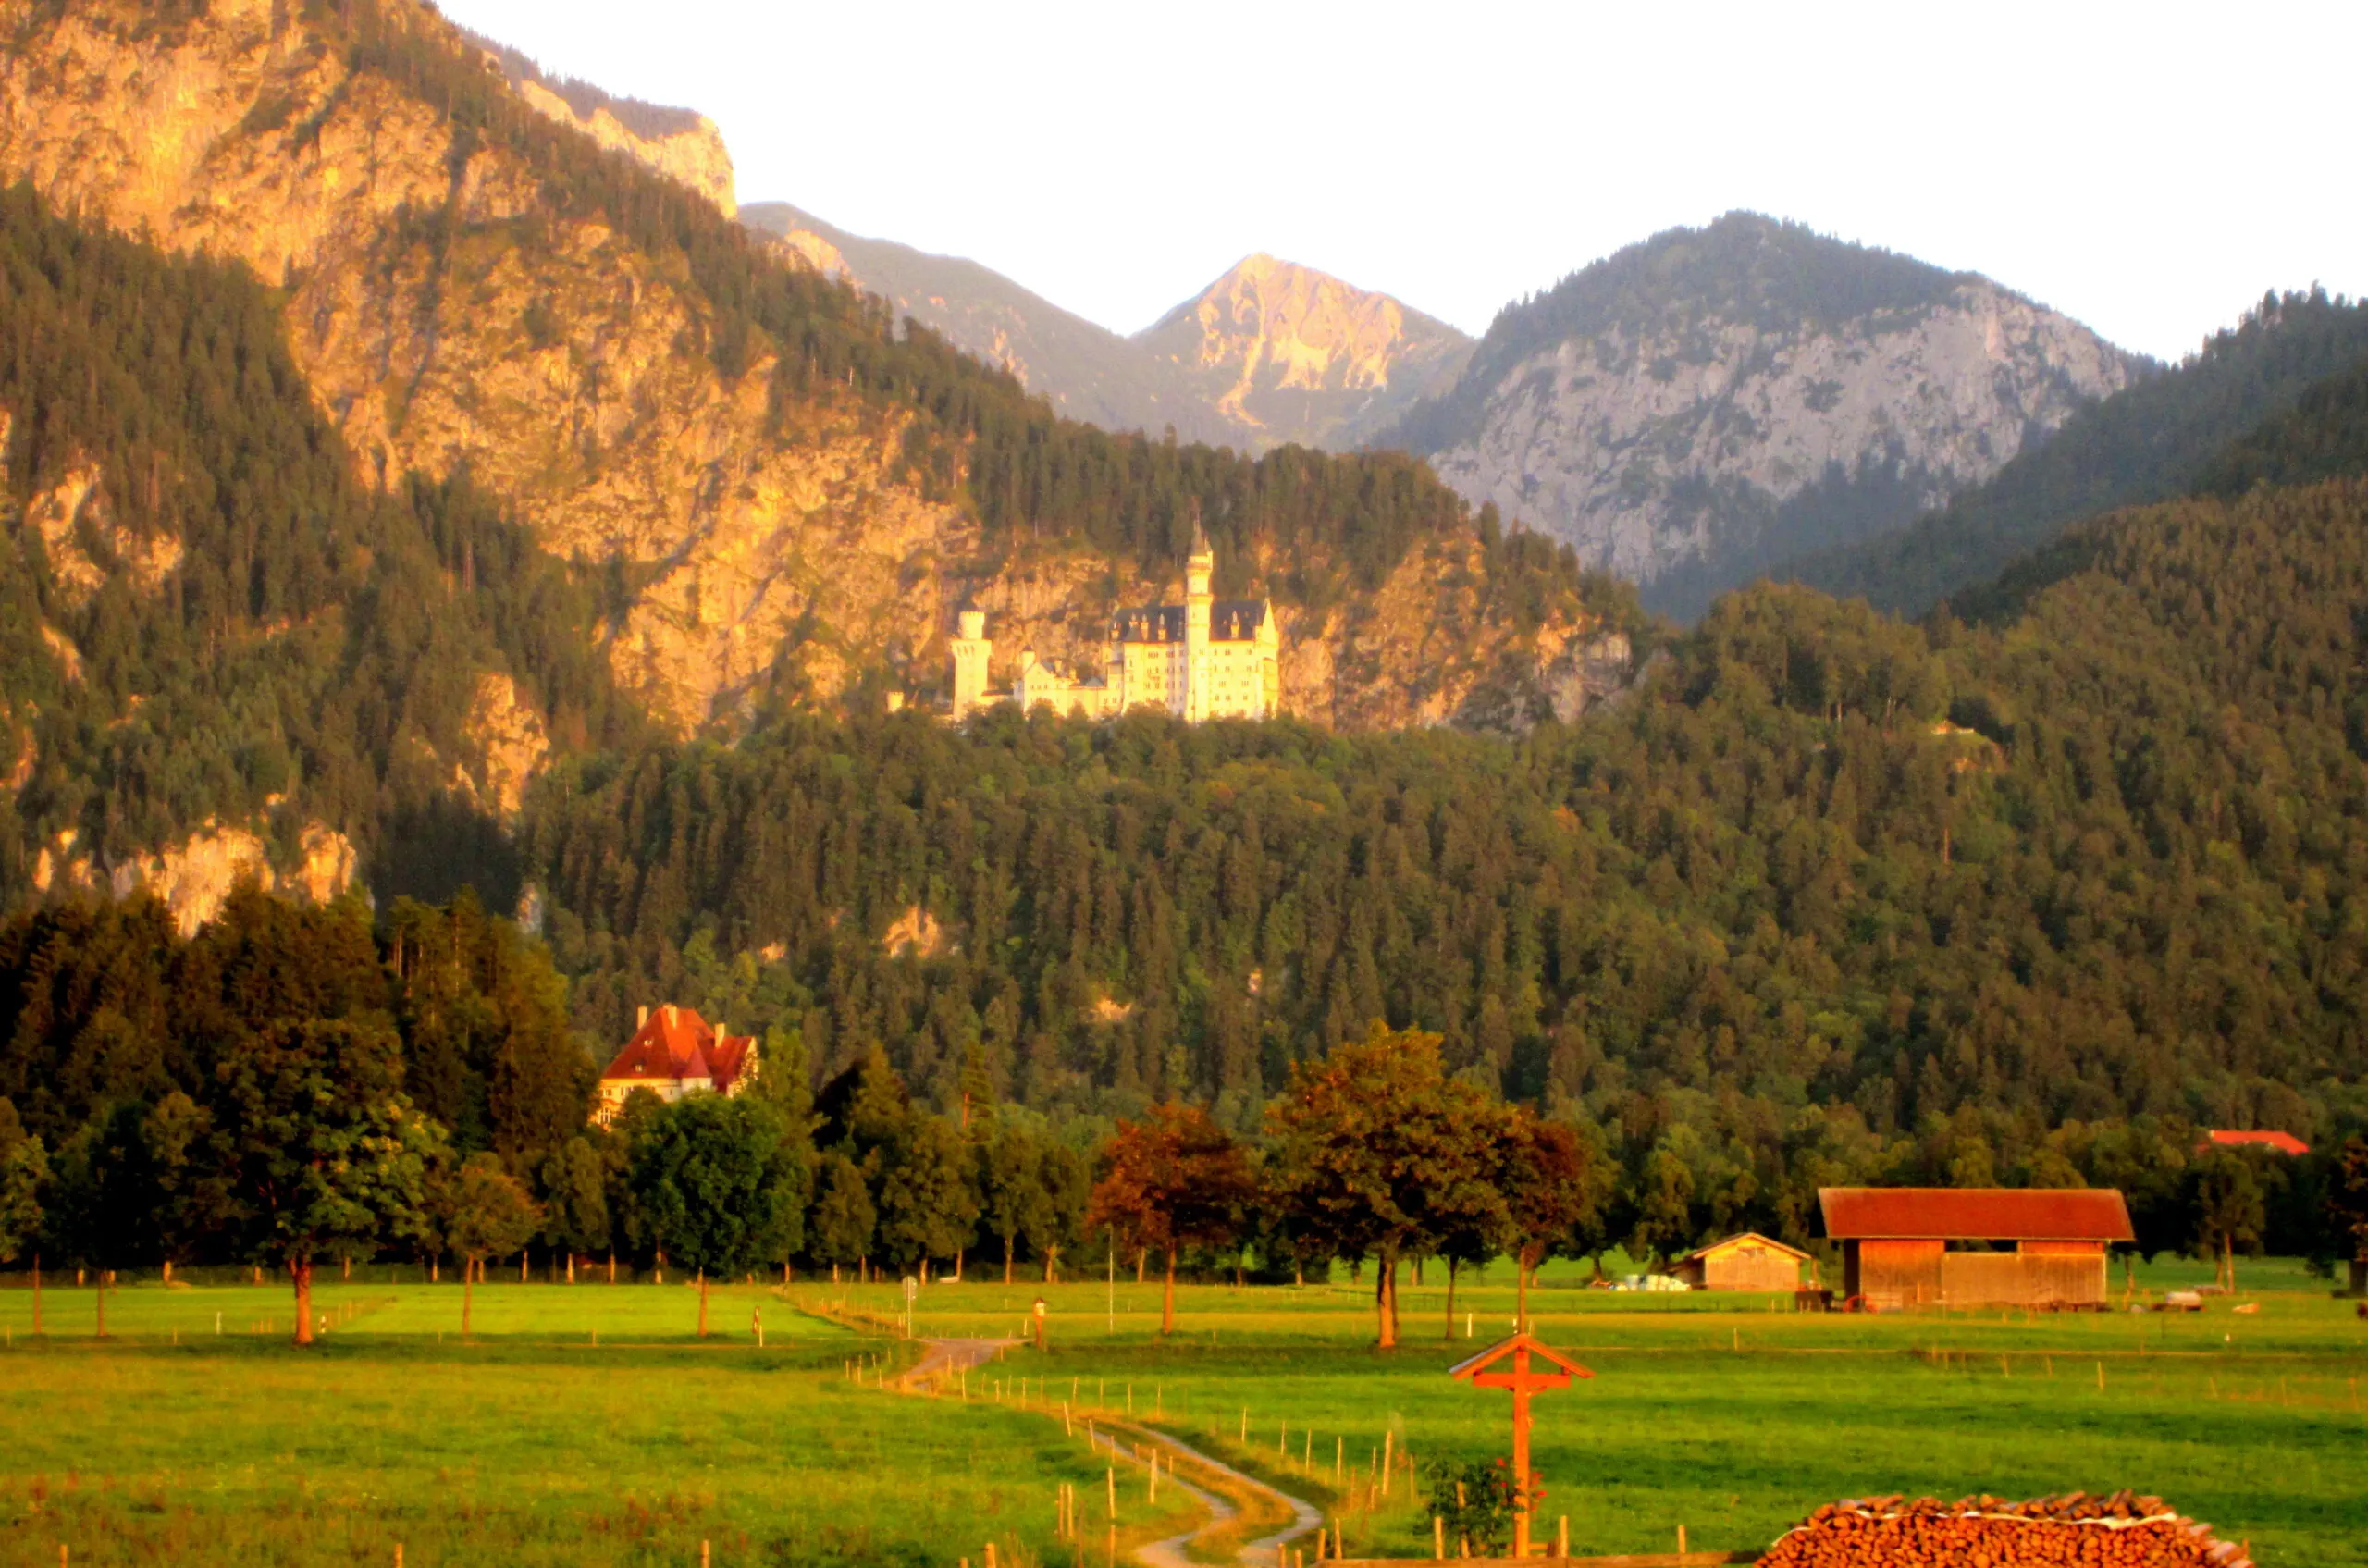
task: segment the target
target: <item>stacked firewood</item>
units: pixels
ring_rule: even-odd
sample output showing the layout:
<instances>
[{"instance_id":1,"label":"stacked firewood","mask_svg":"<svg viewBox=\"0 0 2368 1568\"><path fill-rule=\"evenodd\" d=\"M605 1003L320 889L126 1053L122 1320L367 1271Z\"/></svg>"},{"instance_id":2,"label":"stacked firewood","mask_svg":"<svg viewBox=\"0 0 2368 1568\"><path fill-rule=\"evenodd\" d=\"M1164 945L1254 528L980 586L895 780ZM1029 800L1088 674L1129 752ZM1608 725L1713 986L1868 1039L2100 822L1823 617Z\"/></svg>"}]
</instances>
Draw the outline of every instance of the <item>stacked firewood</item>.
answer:
<instances>
[{"instance_id":1,"label":"stacked firewood","mask_svg":"<svg viewBox=\"0 0 2368 1568\"><path fill-rule=\"evenodd\" d=\"M2180 1517L2159 1499L2125 1490L2103 1496L2077 1492L2023 1501L1978 1495L1951 1503L1930 1498L1908 1500L1899 1496L1844 1500L1819 1509L1758 1559L1758 1568L2252 1568L2238 1544L2216 1540L2209 1525Z\"/></svg>"}]
</instances>

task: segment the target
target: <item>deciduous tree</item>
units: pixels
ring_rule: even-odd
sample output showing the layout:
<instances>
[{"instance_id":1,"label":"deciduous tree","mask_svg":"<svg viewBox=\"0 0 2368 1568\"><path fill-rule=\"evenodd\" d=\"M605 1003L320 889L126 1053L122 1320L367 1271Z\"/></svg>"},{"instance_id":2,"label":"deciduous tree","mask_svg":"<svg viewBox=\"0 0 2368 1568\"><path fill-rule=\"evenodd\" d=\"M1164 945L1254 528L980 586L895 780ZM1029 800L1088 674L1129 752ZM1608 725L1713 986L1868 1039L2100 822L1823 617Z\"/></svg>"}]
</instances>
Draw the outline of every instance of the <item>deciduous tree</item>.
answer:
<instances>
[{"instance_id":1,"label":"deciduous tree","mask_svg":"<svg viewBox=\"0 0 2368 1568\"><path fill-rule=\"evenodd\" d=\"M812 1172L804 1149L771 1105L755 1099L701 1093L687 1095L636 1126L632 1151L632 1184L639 1211L655 1244L699 1273L699 1337L707 1334L709 1276L746 1273L770 1256L789 1210L803 1210Z\"/></svg>"},{"instance_id":2,"label":"deciduous tree","mask_svg":"<svg viewBox=\"0 0 2368 1568\"><path fill-rule=\"evenodd\" d=\"M1140 1248L1159 1248L1165 1259L1161 1334L1174 1332L1176 1261L1180 1246L1219 1244L1238 1233L1242 1208L1251 1201L1256 1189L1248 1156L1241 1144L1198 1106L1173 1103L1156 1106L1140 1122L1122 1122L1099 1153L1100 1174L1091 1196L1089 1224L1114 1227Z\"/></svg>"},{"instance_id":3,"label":"deciduous tree","mask_svg":"<svg viewBox=\"0 0 2368 1568\"><path fill-rule=\"evenodd\" d=\"M543 1220L542 1214L521 1183L505 1169L499 1156L483 1151L469 1155L460 1167L435 1184L432 1209L445 1244L464 1260L462 1337L465 1341L472 1332L473 1289L483 1262L489 1256L505 1255L526 1245Z\"/></svg>"},{"instance_id":4,"label":"deciduous tree","mask_svg":"<svg viewBox=\"0 0 2368 1568\"><path fill-rule=\"evenodd\" d=\"M413 1107L403 1093L400 1044L389 1029L366 1020L297 1019L274 1025L237 1042L219 1060L211 1105L210 1178L223 1196L226 1226L252 1258L288 1269L296 1297L296 1343L313 1343L312 1290L314 1260L341 1243L363 1248L421 1228L426 1169L444 1149L441 1130Z\"/></svg>"},{"instance_id":5,"label":"deciduous tree","mask_svg":"<svg viewBox=\"0 0 2368 1568\"><path fill-rule=\"evenodd\" d=\"M1449 1214L1461 1211L1473 1186L1486 1184L1494 1167L1494 1105L1475 1085L1445 1077L1439 1057L1440 1036L1417 1031L1396 1031L1375 1019L1364 1039L1341 1045L1324 1060L1296 1066L1288 1093L1269 1108L1269 1125L1275 1139L1275 1191L1336 1258L1375 1258L1378 1342L1390 1349L1399 1342L1396 1278L1399 1260L1413 1252L1435 1248Z\"/></svg>"}]
</instances>

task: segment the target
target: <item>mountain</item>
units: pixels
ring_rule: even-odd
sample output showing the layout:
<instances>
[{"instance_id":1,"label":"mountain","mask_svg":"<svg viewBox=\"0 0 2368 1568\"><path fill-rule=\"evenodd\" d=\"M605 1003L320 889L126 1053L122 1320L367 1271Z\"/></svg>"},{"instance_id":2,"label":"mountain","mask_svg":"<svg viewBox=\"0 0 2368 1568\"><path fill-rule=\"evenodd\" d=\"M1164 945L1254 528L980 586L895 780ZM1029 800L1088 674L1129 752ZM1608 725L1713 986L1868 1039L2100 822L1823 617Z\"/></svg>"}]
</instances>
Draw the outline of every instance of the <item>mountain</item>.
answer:
<instances>
[{"instance_id":1,"label":"mountain","mask_svg":"<svg viewBox=\"0 0 2368 1568\"><path fill-rule=\"evenodd\" d=\"M1361 446L1420 398L1450 386L1474 347L1467 336L1385 295L1360 290L1326 274L1261 253L1247 257L1193 298L1176 307L1131 340L1185 374L1209 403L1247 430L1258 447L1290 441L1336 451Z\"/></svg>"},{"instance_id":2,"label":"mountain","mask_svg":"<svg viewBox=\"0 0 2368 1568\"><path fill-rule=\"evenodd\" d=\"M2217 488L2267 475L2290 479L2331 471L2288 449L2317 435L2338 448L2358 432L2297 410L2305 392L2368 360L2368 306L2314 292L2268 296L2234 328L2223 330L2181 364L2072 416L2054 438L1910 525L1859 544L1807 554L1776 567L1778 574L1904 614L1920 614L1944 597L1967 594L1984 599L1983 585L2074 521L2116 508L2177 498L2207 480L2219 455L2281 414L2295 423L2261 429L2259 451L2229 450ZM2347 392L2331 385L2318 393L2339 412ZM1959 613L1984 613L1968 601Z\"/></svg>"},{"instance_id":3,"label":"mountain","mask_svg":"<svg viewBox=\"0 0 2368 1568\"><path fill-rule=\"evenodd\" d=\"M1172 426L1181 440L1247 445L1244 428L1212 407L1196 387L1172 366L1112 331L1076 316L974 261L931 254L896 242L855 236L783 202L748 204L738 210L743 224L777 240L826 277L845 277L855 287L888 299L900 317L908 315L980 360L1006 367L1061 414L1116 431L1145 431L1157 436Z\"/></svg>"},{"instance_id":4,"label":"mountain","mask_svg":"<svg viewBox=\"0 0 2368 1568\"><path fill-rule=\"evenodd\" d=\"M1428 455L1437 473L1462 494L1574 546L1582 561L1638 581L1649 605L1686 616L1780 559L1899 525L2032 447L2089 403L2142 378L2150 367L2075 323L1973 274L1952 274L1908 258L1819 236L1801 226L1735 212L1701 229L1675 228L1617 253L1499 314L1455 385L1375 439Z\"/></svg>"},{"instance_id":5,"label":"mountain","mask_svg":"<svg viewBox=\"0 0 2368 1568\"><path fill-rule=\"evenodd\" d=\"M1108 433L1060 418L1007 376L895 322L893 306L783 259L697 191L538 107L431 7L393 0L299 7L246 0L161 13L134 0L72 0L25 16L0 74L0 180L28 185L27 290L51 250L94 244L79 287L23 320L22 374L6 404L23 690L8 712L24 796L12 888L49 883L191 887L217 901L241 866L301 879L314 841L336 867L486 862L546 772L645 731L733 739L791 710L877 705L883 687L942 691L953 606L970 601L994 614L999 646L1059 659L1097 651L1111 606L1166 593L1197 519L1217 545L1223 593L1270 592L1287 642L1286 708L1336 726L1528 720L1599 697L1634 599L1462 503L1410 458L1278 450L1264 458ZM201 287L220 367L144 363L154 343L84 348L143 316L150 291Z\"/></svg>"},{"instance_id":6,"label":"mountain","mask_svg":"<svg viewBox=\"0 0 2368 1568\"><path fill-rule=\"evenodd\" d=\"M702 193L728 218L737 211L732 162L720 130L711 120L695 111L613 96L595 85L575 79L549 77L524 52L462 29L460 35L487 55L523 100L559 123L585 132L601 146L624 154Z\"/></svg>"}]
</instances>

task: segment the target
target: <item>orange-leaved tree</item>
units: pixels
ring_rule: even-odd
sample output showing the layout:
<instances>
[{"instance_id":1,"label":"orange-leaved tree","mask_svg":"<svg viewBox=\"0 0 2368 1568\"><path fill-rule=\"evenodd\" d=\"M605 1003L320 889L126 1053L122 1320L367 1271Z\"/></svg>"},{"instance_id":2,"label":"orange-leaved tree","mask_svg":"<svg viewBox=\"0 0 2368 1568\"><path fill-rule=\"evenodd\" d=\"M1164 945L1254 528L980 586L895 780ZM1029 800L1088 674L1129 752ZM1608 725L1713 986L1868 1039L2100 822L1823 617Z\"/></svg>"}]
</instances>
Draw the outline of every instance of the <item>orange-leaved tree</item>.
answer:
<instances>
[{"instance_id":1,"label":"orange-leaved tree","mask_svg":"<svg viewBox=\"0 0 2368 1568\"><path fill-rule=\"evenodd\" d=\"M1090 1198L1089 1224L1120 1230L1139 1246L1162 1249L1166 1261L1161 1334L1174 1332L1176 1259L1181 1246L1218 1244L1238 1235L1242 1209L1256 1191L1253 1174L1244 1147L1198 1106L1171 1104L1156 1106L1141 1122L1122 1122L1099 1154L1100 1174Z\"/></svg>"},{"instance_id":2,"label":"orange-leaved tree","mask_svg":"<svg viewBox=\"0 0 2368 1568\"><path fill-rule=\"evenodd\" d=\"M1503 1106L1473 1084L1446 1077L1440 1058L1440 1036L1413 1030L1398 1031L1375 1019L1364 1040L1340 1045L1323 1060L1297 1065L1288 1093L1267 1110L1274 1150L1274 1194L1336 1258L1375 1258L1378 1343L1391 1349L1399 1340L1396 1276L1400 1259L1434 1251L1475 1212L1486 1209L1499 1161Z\"/></svg>"},{"instance_id":3,"label":"orange-leaved tree","mask_svg":"<svg viewBox=\"0 0 2368 1568\"><path fill-rule=\"evenodd\" d=\"M1543 1119L1523 1105L1513 1109L1503 1133L1498 1185L1506 1201L1510 1231L1518 1265L1518 1326L1527 1330L1526 1293L1537 1266L1556 1250L1578 1245L1598 1229L1619 1173L1592 1139L1568 1124Z\"/></svg>"}]
</instances>

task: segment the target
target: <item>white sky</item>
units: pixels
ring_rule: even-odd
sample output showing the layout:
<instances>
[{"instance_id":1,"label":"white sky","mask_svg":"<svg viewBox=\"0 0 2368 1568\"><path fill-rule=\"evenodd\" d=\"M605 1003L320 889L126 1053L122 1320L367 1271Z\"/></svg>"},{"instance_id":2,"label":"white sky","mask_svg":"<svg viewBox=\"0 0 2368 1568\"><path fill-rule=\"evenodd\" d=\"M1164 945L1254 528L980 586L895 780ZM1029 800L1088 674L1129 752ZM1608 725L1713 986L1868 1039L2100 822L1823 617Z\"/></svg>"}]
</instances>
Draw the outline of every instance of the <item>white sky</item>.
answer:
<instances>
[{"instance_id":1,"label":"white sky","mask_svg":"<svg viewBox=\"0 0 2368 1568\"><path fill-rule=\"evenodd\" d=\"M786 199L846 229L975 258L1072 311L1124 332L1141 328L1254 250L1322 268L1479 333L1500 305L1649 233L1744 206L2000 280L2135 349L2176 358L2273 286L2368 292L2368 207L2361 190L2368 5L1886 4L1868 6L1628 5L1203 3L735 4L728 0L445 0L447 15L615 93L698 108L723 129L743 202Z\"/></svg>"}]
</instances>

